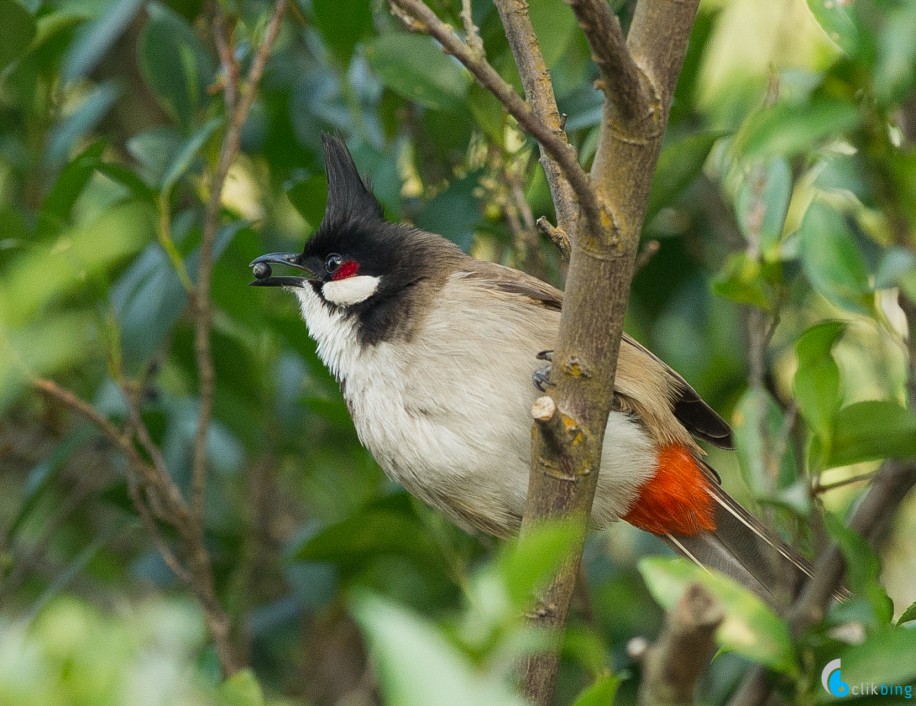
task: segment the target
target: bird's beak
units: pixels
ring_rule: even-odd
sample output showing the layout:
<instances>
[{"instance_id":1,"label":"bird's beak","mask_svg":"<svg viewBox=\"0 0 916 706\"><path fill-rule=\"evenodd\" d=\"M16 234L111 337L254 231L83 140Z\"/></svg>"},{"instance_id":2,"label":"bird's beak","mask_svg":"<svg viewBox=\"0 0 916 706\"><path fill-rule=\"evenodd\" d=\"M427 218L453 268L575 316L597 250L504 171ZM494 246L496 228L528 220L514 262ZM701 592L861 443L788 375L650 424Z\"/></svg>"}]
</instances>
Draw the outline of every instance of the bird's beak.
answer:
<instances>
[{"instance_id":1,"label":"bird's beak","mask_svg":"<svg viewBox=\"0 0 916 706\"><path fill-rule=\"evenodd\" d=\"M256 279L250 282L250 286L281 286L302 287L306 281L317 279L317 273L308 264L301 262L301 255L297 253L290 253L278 252L263 255L253 260L249 266L253 268ZM306 276L272 276L270 265L282 265L295 268L304 271Z\"/></svg>"}]
</instances>

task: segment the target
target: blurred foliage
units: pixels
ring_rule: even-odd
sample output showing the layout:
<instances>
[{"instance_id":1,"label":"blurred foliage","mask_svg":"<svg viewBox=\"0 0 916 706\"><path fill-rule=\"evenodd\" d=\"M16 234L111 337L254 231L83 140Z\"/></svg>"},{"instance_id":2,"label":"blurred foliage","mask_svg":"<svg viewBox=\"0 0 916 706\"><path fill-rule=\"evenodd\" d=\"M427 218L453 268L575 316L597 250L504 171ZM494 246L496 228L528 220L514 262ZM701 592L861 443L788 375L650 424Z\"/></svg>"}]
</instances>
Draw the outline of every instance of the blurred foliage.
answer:
<instances>
[{"instance_id":1,"label":"blurred foliage","mask_svg":"<svg viewBox=\"0 0 916 706\"><path fill-rule=\"evenodd\" d=\"M298 703L396 703L518 703L511 686L512 660L534 647L519 623L528 596L562 548L562 530L515 549L463 533L389 483L357 440L337 387L321 365L289 296L247 288L249 261L263 252L297 249L320 222L326 190L319 149L322 130L344 135L388 214L445 234L473 254L518 266L560 284L563 264L528 219L554 213L535 152L492 97L427 37L407 33L381 2L301 0L290 7L249 118L224 196L214 275L215 418L207 437L211 469L205 524L220 598L235 621L234 637L253 668L221 685L199 613L138 524L124 481L124 460L81 419L29 391L31 377L53 376L119 424L126 420L121 377L140 383L144 419L180 487L187 488L199 400L187 289L195 274L204 210L225 124L212 8L200 2L0 0L0 577L0 703L263 703L283 697ZM916 680L913 609L891 624L915 598L914 504L906 505L880 559L840 522L863 486L843 482L873 471L882 459L916 454L916 418L907 397L906 319L896 295L916 301L916 4L908 0L708 0L700 10L655 179L645 234L662 246L637 276L630 305L629 330L676 368L735 425L738 452L711 454L728 488L746 502L759 501L770 523L812 553L833 536L846 553L855 597L793 643L782 620L740 589L710 577L730 612L703 696L707 703L723 703L750 661L771 665L785 677L778 687L799 704L821 700L820 668L840 656L847 680ZM558 703L633 703L640 669L625 655L628 638L657 633L662 611L696 573L675 560L637 558L664 551L654 539L622 525L590 540L583 562L591 586L566 635ZM586 164L593 153L602 107L588 50L567 6L558 0L531 0L530 7L571 139ZM237 60L246 69L263 34L270 3L239 0L220 4L233 19ZM491 2L474 0L473 12L493 66L518 86L511 54ZM763 328L762 372L748 367L747 343ZM435 12L460 28L459 1L434 0ZM832 629L851 620L864 626L857 645ZM615 2L625 23L631 4Z\"/></svg>"}]
</instances>

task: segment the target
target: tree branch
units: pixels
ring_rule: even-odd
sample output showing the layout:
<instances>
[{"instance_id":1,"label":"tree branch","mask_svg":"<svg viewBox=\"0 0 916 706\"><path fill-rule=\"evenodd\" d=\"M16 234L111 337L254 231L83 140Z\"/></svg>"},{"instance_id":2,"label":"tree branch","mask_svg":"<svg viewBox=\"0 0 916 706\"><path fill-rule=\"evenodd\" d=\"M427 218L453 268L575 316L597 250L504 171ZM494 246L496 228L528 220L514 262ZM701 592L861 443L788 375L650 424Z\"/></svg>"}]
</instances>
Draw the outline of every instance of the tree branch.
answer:
<instances>
[{"instance_id":1,"label":"tree branch","mask_svg":"<svg viewBox=\"0 0 916 706\"><path fill-rule=\"evenodd\" d=\"M605 0L567 0L573 11L590 47L592 59L598 67L601 76L598 85L604 93L608 104L616 108L622 120L629 121L649 113L651 109L647 92L643 85L644 78L628 48L618 19Z\"/></svg>"},{"instance_id":2,"label":"tree branch","mask_svg":"<svg viewBox=\"0 0 916 706\"><path fill-rule=\"evenodd\" d=\"M519 123L521 127L538 141L542 147L559 166L568 181L577 199L581 210L594 229L602 229L608 218L602 211L589 183L589 178L579 164L576 152L566 140L562 128L553 129L543 122L528 103L517 94L511 85L507 83L484 57L479 55L456 35L453 28L439 19L431 9L419 0L390 0L390 4L408 29L428 34L437 40L447 52L460 61L484 88L490 91Z\"/></svg>"},{"instance_id":3,"label":"tree branch","mask_svg":"<svg viewBox=\"0 0 916 706\"><path fill-rule=\"evenodd\" d=\"M223 188L232 164L239 150L242 128L251 107L271 49L277 37L287 0L278 0L266 28L263 41L255 53L243 91L237 65L219 6L216 12L216 45L224 70L223 88L228 119L205 210L196 282L192 284L187 276L181 277L189 294L195 329L195 352L198 370L200 406L193 450L191 494L189 500L185 498L172 478L161 451L151 437L141 414L141 385L126 379L120 369L114 374L126 400L128 419L123 430L86 401L51 380L35 379L31 381L33 388L90 421L128 460L126 476L132 502L151 539L172 571L191 589L203 608L206 621L224 675L229 676L243 666L232 643L230 618L217 599L211 559L205 544L204 511L207 463L206 437L212 418L215 381L210 338L212 319L211 286ZM173 526L179 538L173 543L179 551L180 559L162 533L161 522ZM160 211L160 240L167 246L171 241L166 214Z\"/></svg>"},{"instance_id":4,"label":"tree branch","mask_svg":"<svg viewBox=\"0 0 916 706\"><path fill-rule=\"evenodd\" d=\"M849 522L849 526L874 546L886 532L897 510L916 483L916 461L891 460L885 462L875 475L873 483L866 492ZM790 609L788 617L790 630L796 638L807 628L823 618L834 591L839 587L845 572L845 562L838 546L834 542L815 565L812 578L804 585ZM731 706L758 706L767 700L771 692L764 667L755 666L747 674L730 703ZM916 408L916 305L901 292L899 302L907 318L909 331L907 339L908 357L908 402L911 409Z\"/></svg>"},{"instance_id":5,"label":"tree branch","mask_svg":"<svg viewBox=\"0 0 916 706\"><path fill-rule=\"evenodd\" d=\"M172 571L192 590L204 609L205 618L224 674L228 676L242 668L230 639L229 618L216 599L210 559L205 546L202 533L191 515L181 494L168 472L146 461L137 450L130 435L122 431L90 404L70 391L47 379L34 379L32 383L33 387L87 419L127 457L131 467L127 472L128 489L134 506L153 542ZM173 526L177 531L187 558L187 565L182 564L169 547L157 523L157 519ZM161 507L151 511L142 494L143 489L150 491ZM137 403L133 397L126 396L128 407ZM139 410L133 409L129 411L131 418L139 417Z\"/></svg>"},{"instance_id":6,"label":"tree branch","mask_svg":"<svg viewBox=\"0 0 916 706\"><path fill-rule=\"evenodd\" d=\"M195 325L195 352L198 370L199 388L199 411L194 443L192 469L191 510L202 533L207 467L206 439L212 416L215 381L210 336L212 317L211 284L214 261L214 249L218 232L221 201L226 178L239 149L242 129L253 101L271 49L278 34L287 0L278 0L268 24L263 42L256 53L247 77L247 85L243 93L238 85L238 70L231 47L225 37L222 17L219 13L215 24L216 43L225 74L224 94L229 118L221 146L217 165L210 188L210 196L206 205L196 284L192 297Z\"/></svg>"},{"instance_id":7,"label":"tree branch","mask_svg":"<svg viewBox=\"0 0 916 706\"><path fill-rule=\"evenodd\" d=\"M674 608L667 614L664 626L655 644L646 647L641 655L635 655L643 662L643 674L639 694L639 703L643 706L681 706L692 703L696 684L707 665L715 647L714 638L716 630L724 618L723 610L711 594L699 584L692 584L686 590Z\"/></svg>"},{"instance_id":8,"label":"tree branch","mask_svg":"<svg viewBox=\"0 0 916 706\"><path fill-rule=\"evenodd\" d=\"M536 224L543 234L549 238L559 250L561 255L564 259L568 260L570 256L571 246L570 237L563 229L555 227L551 224L545 216L542 216L537 219Z\"/></svg>"},{"instance_id":9,"label":"tree branch","mask_svg":"<svg viewBox=\"0 0 916 706\"><path fill-rule=\"evenodd\" d=\"M522 527L523 534L543 520L559 516L579 518L584 531L589 518L601 462L603 438L613 400L614 376L643 218L672 95L699 0L663 4L658 0L640 0L628 44L637 64L644 67L647 82L654 87L651 115L626 117L606 100L591 180L598 201L605 207L606 221L597 229L590 220L580 226L573 243L558 340L554 354L550 390L559 412L579 429L575 450L552 443L536 424L527 504ZM549 704L560 658L554 652L531 656L525 670L525 695L536 704ZM537 625L543 629L558 631L565 625L569 603L575 584L575 573L563 571L556 578L540 598L552 610L538 616ZM592 49L596 55L609 59L615 52ZM575 548L575 566L580 562L581 546ZM599 41L594 32L590 41Z\"/></svg>"},{"instance_id":10,"label":"tree branch","mask_svg":"<svg viewBox=\"0 0 916 706\"><path fill-rule=\"evenodd\" d=\"M558 110L549 73L530 19L527 0L496 0L495 4L499 14L520 75L525 97L534 114L553 133L565 141L561 117ZM561 166L542 146L540 152L540 163L544 171L551 193L557 217L558 229L568 235L575 233L578 211L574 192ZM561 253L568 257L569 249L568 244L565 249L561 247Z\"/></svg>"},{"instance_id":11,"label":"tree branch","mask_svg":"<svg viewBox=\"0 0 916 706\"><path fill-rule=\"evenodd\" d=\"M873 545L885 534L899 506L916 483L916 462L889 461L882 466L851 519L849 526ZM807 628L823 618L835 591L840 585L845 572L845 562L841 552L836 544L832 544L816 564L812 577L804 586L790 609L788 620L792 634L797 637ZM731 701L729 706L755 706L765 703L771 692L764 667L755 666L748 673Z\"/></svg>"},{"instance_id":12,"label":"tree branch","mask_svg":"<svg viewBox=\"0 0 916 706\"><path fill-rule=\"evenodd\" d=\"M559 124L550 126L538 111L551 112L542 58L532 57L533 35L527 15L509 0L498 3L524 80L529 102L524 101L478 52L466 44L420 0L390 0L393 10L411 30L430 34L494 95L557 164L577 198L581 216L573 233L569 272L551 378L552 411L536 408L533 413L545 417L534 424L528 498L522 528L523 534L542 521L559 517L575 519L581 529L579 541L557 577L542 595L534 621L541 628L558 632L566 623L601 462L601 448L613 397L613 382L641 227L673 90L683 59L699 0L681 0L675 4L658 0L639 0L627 54L622 46L619 25L594 3L579 2L580 23L586 24L588 38L604 72L624 97L606 101L591 179L585 175ZM556 652L530 656L524 671L525 694L535 705L551 702L558 664ZM650 96L642 114L631 110L640 96Z\"/></svg>"}]
</instances>

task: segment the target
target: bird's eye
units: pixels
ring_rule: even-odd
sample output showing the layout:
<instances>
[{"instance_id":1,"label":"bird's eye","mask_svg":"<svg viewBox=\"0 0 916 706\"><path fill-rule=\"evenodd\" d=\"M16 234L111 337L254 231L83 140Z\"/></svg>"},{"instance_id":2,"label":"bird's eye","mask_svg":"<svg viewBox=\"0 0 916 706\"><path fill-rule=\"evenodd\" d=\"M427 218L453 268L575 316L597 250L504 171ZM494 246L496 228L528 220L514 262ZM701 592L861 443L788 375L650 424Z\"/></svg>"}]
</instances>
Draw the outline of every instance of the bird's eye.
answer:
<instances>
[{"instance_id":1,"label":"bird's eye","mask_svg":"<svg viewBox=\"0 0 916 706\"><path fill-rule=\"evenodd\" d=\"M337 254L330 254L325 261L325 269L328 274L332 274L336 272L344 261L341 255Z\"/></svg>"}]
</instances>

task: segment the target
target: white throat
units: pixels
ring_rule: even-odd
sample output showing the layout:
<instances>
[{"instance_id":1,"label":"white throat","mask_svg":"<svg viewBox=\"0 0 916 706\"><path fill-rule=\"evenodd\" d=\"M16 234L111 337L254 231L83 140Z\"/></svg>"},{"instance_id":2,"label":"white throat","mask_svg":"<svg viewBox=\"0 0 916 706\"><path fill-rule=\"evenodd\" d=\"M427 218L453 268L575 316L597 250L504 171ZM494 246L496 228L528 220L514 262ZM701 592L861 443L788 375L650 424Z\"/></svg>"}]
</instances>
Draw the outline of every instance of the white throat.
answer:
<instances>
[{"instance_id":1,"label":"white throat","mask_svg":"<svg viewBox=\"0 0 916 706\"><path fill-rule=\"evenodd\" d=\"M311 336L317 343L317 351L318 355L338 381L346 379L353 369L359 352L355 328L356 322L350 317L346 316L344 311L328 306L309 284L303 287L298 287L292 290L299 301L302 315ZM325 293L330 283L324 285Z\"/></svg>"},{"instance_id":2,"label":"white throat","mask_svg":"<svg viewBox=\"0 0 916 706\"><path fill-rule=\"evenodd\" d=\"M358 275L335 281L331 281L324 284L322 290L323 296L330 302L339 306L351 306L363 302L377 291L380 281L380 277L365 275Z\"/></svg>"}]
</instances>

